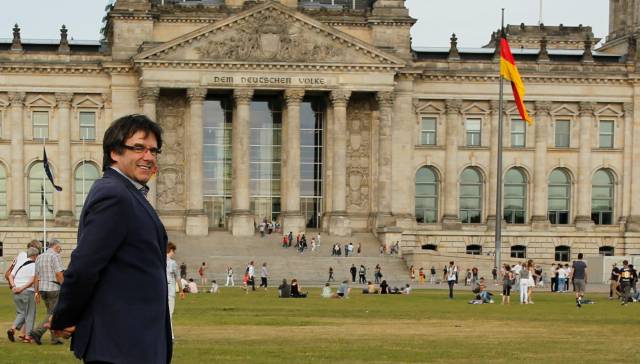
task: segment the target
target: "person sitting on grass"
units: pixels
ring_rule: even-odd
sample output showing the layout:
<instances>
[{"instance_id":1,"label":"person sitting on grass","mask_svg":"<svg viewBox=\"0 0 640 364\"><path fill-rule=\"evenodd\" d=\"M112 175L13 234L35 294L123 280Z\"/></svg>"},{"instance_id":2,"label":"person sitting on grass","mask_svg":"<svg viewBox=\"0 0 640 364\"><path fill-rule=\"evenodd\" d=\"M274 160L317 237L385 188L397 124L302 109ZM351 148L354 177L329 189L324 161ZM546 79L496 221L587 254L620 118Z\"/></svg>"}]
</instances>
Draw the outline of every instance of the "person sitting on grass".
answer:
<instances>
[{"instance_id":1,"label":"person sitting on grass","mask_svg":"<svg viewBox=\"0 0 640 364\"><path fill-rule=\"evenodd\" d=\"M321 293L321 297L324 298L331 298L335 295L332 292L331 288L329 283L327 282L323 288Z\"/></svg>"},{"instance_id":2,"label":"person sitting on grass","mask_svg":"<svg viewBox=\"0 0 640 364\"><path fill-rule=\"evenodd\" d=\"M219 289L219 285L217 284L216 280L212 280L212 284L210 289L209 292L214 294L218 293Z\"/></svg>"},{"instance_id":3,"label":"person sitting on grass","mask_svg":"<svg viewBox=\"0 0 640 364\"><path fill-rule=\"evenodd\" d=\"M297 279L293 278L291 282L291 297L296 298L305 298L307 297L307 293L303 292L300 292L298 283Z\"/></svg>"},{"instance_id":4,"label":"person sitting on grass","mask_svg":"<svg viewBox=\"0 0 640 364\"><path fill-rule=\"evenodd\" d=\"M371 281L368 281L367 283L367 287L363 289L363 294L377 294L379 291Z\"/></svg>"},{"instance_id":5,"label":"person sitting on grass","mask_svg":"<svg viewBox=\"0 0 640 364\"><path fill-rule=\"evenodd\" d=\"M482 276L479 281L479 295L478 293L479 298L484 302L482 303L495 303L492 299L492 293L489 292L486 288L485 280Z\"/></svg>"},{"instance_id":6,"label":"person sitting on grass","mask_svg":"<svg viewBox=\"0 0 640 364\"><path fill-rule=\"evenodd\" d=\"M407 295L411 294L412 288L410 285L410 284L407 283L403 289L402 288L401 293Z\"/></svg>"},{"instance_id":7,"label":"person sitting on grass","mask_svg":"<svg viewBox=\"0 0 640 364\"><path fill-rule=\"evenodd\" d=\"M385 281L387 280L383 280L380 284L380 294L388 294L389 292L389 287L387 282Z\"/></svg>"},{"instance_id":8,"label":"person sitting on grass","mask_svg":"<svg viewBox=\"0 0 640 364\"><path fill-rule=\"evenodd\" d=\"M198 293L198 289L197 285L192 277L191 279L190 277L188 285L189 289L189 293Z\"/></svg>"},{"instance_id":9,"label":"person sitting on grass","mask_svg":"<svg viewBox=\"0 0 640 364\"><path fill-rule=\"evenodd\" d=\"M343 298L348 298L348 295L350 291L350 289L348 286L348 281L346 280L344 280L338 288L336 293L338 297Z\"/></svg>"},{"instance_id":10,"label":"person sitting on grass","mask_svg":"<svg viewBox=\"0 0 640 364\"><path fill-rule=\"evenodd\" d=\"M279 285L278 290L279 298L290 298L291 296L291 286L288 284L286 279L283 279L281 285Z\"/></svg>"}]
</instances>

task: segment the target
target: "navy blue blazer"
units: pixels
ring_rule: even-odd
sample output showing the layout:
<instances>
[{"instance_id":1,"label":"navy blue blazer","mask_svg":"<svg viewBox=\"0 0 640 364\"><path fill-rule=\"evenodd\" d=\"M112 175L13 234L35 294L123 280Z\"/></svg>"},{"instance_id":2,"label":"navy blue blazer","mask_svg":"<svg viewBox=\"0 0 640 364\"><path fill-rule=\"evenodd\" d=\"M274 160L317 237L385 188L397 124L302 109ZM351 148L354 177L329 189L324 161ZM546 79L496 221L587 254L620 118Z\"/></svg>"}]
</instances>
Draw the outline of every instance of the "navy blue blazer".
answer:
<instances>
[{"instance_id":1,"label":"navy blue blazer","mask_svg":"<svg viewBox=\"0 0 640 364\"><path fill-rule=\"evenodd\" d=\"M132 363L170 363L172 354L172 339L167 297L166 260L167 235L163 225L155 211L143 195L131 182L110 167L104 173L103 177L95 182L86 199L79 223L77 248L72 252L69 266L65 273L59 299L53 315L52 328L59 330L76 325L76 330L72 338L71 349L77 357L89 361L102 361L119 364Z\"/></svg>"}]
</instances>

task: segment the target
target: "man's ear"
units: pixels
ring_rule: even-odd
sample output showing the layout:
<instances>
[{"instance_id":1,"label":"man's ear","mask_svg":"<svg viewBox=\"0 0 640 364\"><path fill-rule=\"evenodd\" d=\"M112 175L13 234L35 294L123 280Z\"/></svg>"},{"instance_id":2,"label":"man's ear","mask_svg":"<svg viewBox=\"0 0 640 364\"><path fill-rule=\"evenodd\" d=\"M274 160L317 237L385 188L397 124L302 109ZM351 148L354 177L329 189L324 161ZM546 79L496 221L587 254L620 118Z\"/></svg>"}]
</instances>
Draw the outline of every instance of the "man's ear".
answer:
<instances>
[{"instance_id":1,"label":"man's ear","mask_svg":"<svg viewBox=\"0 0 640 364\"><path fill-rule=\"evenodd\" d=\"M121 155L119 154L114 150L113 149L110 153L110 156L113 161L118 162L119 162Z\"/></svg>"}]
</instances>

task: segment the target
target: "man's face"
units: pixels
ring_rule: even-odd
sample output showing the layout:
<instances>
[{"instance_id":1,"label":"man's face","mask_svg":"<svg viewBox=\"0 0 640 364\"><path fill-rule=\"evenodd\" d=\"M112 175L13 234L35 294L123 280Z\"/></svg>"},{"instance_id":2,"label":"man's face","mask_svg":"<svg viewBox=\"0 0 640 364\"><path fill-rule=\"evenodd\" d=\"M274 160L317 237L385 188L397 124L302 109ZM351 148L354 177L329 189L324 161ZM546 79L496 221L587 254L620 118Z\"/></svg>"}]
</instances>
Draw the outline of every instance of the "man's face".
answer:
<instances>
[{"instance_id":1,"label":"man's face","mask_svg":"<svg viewBox=\"0 0 640 364\"><path fill-rule=\"evenodd\" d=\"M60 245L58 244L57 244L52 247L52 248L55 253L60 254L61 250L62 250Z\"/></svg>"},{"instance_id":2,"label":"man's face","mask_svg":"<svg viewBox=\"0 0 640 364\"><path fill-rule=\"evenodd\" d=\"M125 145L130 147L139 146L146 147L145 152L139 153L125 148L123 154L119 155L114 151L111 152L111 157L115 162L112 166L117 168L124 174L133 180L141 184L146 184L157 169L157 159L150 151L151 148L157 148L157 141L154 133L147 133L145 137L145 131L138 131L124 142Z\"/></svg>"}]
</instances>

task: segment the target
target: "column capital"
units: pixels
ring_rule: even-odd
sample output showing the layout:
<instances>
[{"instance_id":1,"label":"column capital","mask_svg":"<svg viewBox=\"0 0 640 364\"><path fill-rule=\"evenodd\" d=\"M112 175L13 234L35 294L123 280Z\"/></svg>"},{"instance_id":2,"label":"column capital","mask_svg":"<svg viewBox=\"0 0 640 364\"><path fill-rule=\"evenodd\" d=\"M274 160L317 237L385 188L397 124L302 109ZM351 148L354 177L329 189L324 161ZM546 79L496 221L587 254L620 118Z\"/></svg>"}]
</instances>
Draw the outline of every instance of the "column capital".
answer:
<instances>
[{"instance_id":1,"label":"column capital","mask_svg":"<svg viewBox=\"0 0 640 364\"><path fill-rule=\"evenodd\" d=\"M8 96L9 101L12 106L22 106L24 103L26 97L26 93L22 92L10 92L9 91Z\"/></svg>"},{"instance_id":2,"label":"column capital","mask_svg":"<svg viewBox=\"0 0 640 364\"><path fill-rule=\"evenodd\" d=\"M595 103L593 102L580 102L579 105L580 116L593 116L594 111L595 107Z\"/></svg>"},{"instance_id":3,"label":"column capital","mask_svg":"<svg viewBox=\"0 0 640 364\"><path fill-rule=\"evenodd\" d=\"M144 104L149 103L156 103L159 96L159 91L161 90L157 87L142 87L144 88L140 88L138 93L139 97L139 101Z\"/></svg>"},{"instance_id":4,"label":"column capital","mask_svg":"<svg viewBox=\"0 0 640 364\"><path fill-rule=\"evenodd\" d=\"M338 89L336 90L332 90L330 94L330 99L334 106L346 106L348 102L351 95L351 90Z\"/></svg>"},{"instance_id":5,"label":"column capital","mask_svg":"<svg viewBox=\"0 0 640 364\"><path fill-rule=\"evenodd\" d=\"M378 91L376 94L376 99L380 107L380 108L387 107L392 107L395 100L395 95L393 91Z\"/></svg>"},{"instance_id":6,"label":"column capital","mask_svg":"<svg viewBox=\"0 0 640 364\"><path fill-rule=\"evenodd\" d=\"M491 112L496 114L499 113L499 100L491 100L489 103Z\"/></svg>"},{"instance_id":7,"label":"column capital","mask_svg":"<svg viewBox=\"0 0 640 364\"><path fill-rule=\"evenodd\" d=\"M57 104L58 108L68 108L71 106L71 102L73 98L73 93L64 93L60 92L62 93L55 93L55 97Z\"/></svg>"},{"instance_id":8,"label":"column capital","mask_svg":"<svg viewBox=\"0 0 640 364\"><path fill-rule=\"evenodd\" d=\"M100 96L102 96L102 101L105 108L111 108L112 104L112 96L110 92L106 92L108 93L104 93Z\"/></svg>"},{"instance_id":9,"label":"column capital","mask_svg":"<svg viewBox=\"0 0 640 364\"><path fill-rule=\"evenodd\" d=\"M450 113L459 113L462 108L462 100L456 99L448 99L446 100L445 101L445 107L447 112Z\"/></svg>"},{"instance_id":10,"label":"column capital","mask_svg":"<svg viewBox=\"0 0 640 364\"><path fill-rule=\"evenodd\" d=\"M297 104L301 102L305 94L305 90L304 89L296 88L290 88L285 90L284 96L287 104Z\"/></svg>"},{"instance_id":11,"label":"column capital","mask_svg":"<svg viewBox=\"0 0 640 364\"><path fill-rule=\"evenodd\" d=\"M233 97L237 105L238 104L249 104L251 101L254 93L254 89L244 88L237 88L233 90Z\"/></svg>"},{"instance_id":12,"label":"column capital","mask_svg":"<svg viewBox=\"0 0 640 364\"><path fill-rule=\"evenodd\" d=\"M207 89L205 88L189 88L187 91L187 96L190 102L193 103L199 103L203 102L207 94Z\"/></svg>"},{"instance_id":13,"label":"column capital","mask_svg":"<svg viewBox=\"0 0 640 364\"><path fill-rule=\"evenodd\" d=\"M547 101L537 101L534 103L536 114L545 115L549 115L552 105L552 103Z\"/></svg>"},{"instance_id":14,"label":"column capital","mask_svg":"<svg viewBox=\"0 0 640 364\"><path fill-rule=\"evenodd\" d=\"M633 112L633 103L627 102L628 103L623 103L623 108L625 115L632 116Z\"/></svg>"}]
</instances>

